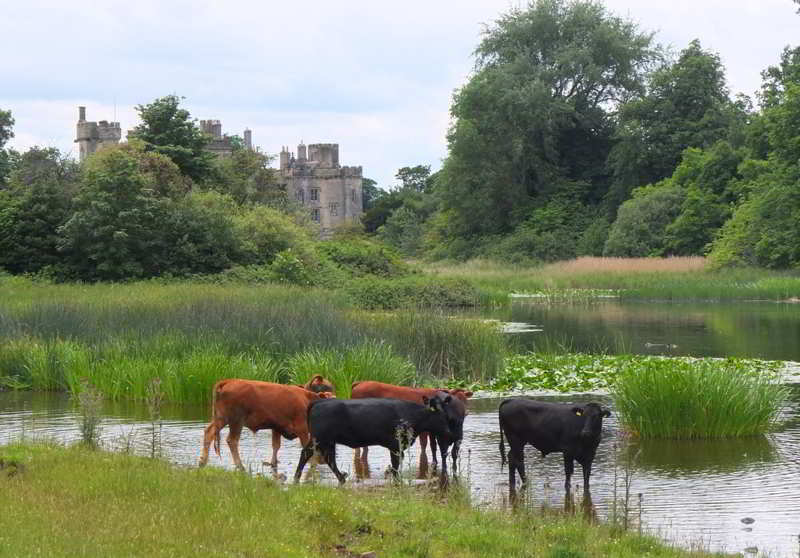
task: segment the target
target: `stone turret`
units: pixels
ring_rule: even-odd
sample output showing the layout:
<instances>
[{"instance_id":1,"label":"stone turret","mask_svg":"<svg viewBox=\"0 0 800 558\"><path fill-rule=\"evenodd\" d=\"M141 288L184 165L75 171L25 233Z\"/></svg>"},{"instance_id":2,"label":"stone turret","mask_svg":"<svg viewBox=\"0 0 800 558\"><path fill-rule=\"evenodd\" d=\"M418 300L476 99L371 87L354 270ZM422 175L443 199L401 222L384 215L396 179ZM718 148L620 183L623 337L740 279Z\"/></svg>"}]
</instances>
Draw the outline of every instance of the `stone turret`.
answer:
<instances>
[{"instance_id":1,"label":"stone turret","mask_svg":"<svg viewBox=\"0 0 800 558\"><path fill-rule=\"evenodd\" d=\"M294 158L287 147L282 147L280 154L280 173L281 181L285 186L289 198L308 208L312 221L319 224L321 236L328 237L338 227L348 223L358 222L362 214L362 168L358 166L339 166L339 145L334 143L322 143L306 145L301 142L298 146L298 158Z\"/></svg>"},{"instance_id":2,"label":"stone turret","mask_svg":"<svg viewBox=\"0 0 800 558\"><path fill-rule=\"evenodd\" d=\"M94 122L86 121L86 108L83 106L79 106L79 117L76 128L76 137L75 141L79 146L79 161L84 161L88 156L104 146L118 144L121 138L121 128L119 122L110 122L106 121Z\"/></svg>"}]
</instances>

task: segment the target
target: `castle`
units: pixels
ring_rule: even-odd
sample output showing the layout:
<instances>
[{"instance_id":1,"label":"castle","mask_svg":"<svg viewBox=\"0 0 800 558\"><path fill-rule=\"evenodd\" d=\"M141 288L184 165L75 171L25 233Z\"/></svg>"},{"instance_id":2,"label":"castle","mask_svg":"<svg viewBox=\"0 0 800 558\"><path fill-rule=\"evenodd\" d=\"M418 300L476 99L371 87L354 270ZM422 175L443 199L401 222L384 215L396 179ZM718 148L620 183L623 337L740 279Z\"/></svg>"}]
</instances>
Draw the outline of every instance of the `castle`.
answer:
<instances>
[{"instance_id":1,"label":"castle","mask_svg":"<svg viewBox=\"0 0 800 558\"><path fill-rule=\"evenodd\" d=\"M323 237L329 236L335 228L346 223L358 223L362 214L362 166L339 166L339 145L334 143L324 143L305 145L301 142L297 147L297 158L286 147L282 147L279 158L278 181L287 193L288 198L309 209L311 220L318 224ZM80 106L76 142L79 146L79 155L81 163L91 154L104 146L118 144L121 139L121 130L119 122L98 121L92 122L86 121L86 108ZM235 147L232 138L223 134L220 120L200 120L200 129L211 137L206 150L218 156L229 156ZM243 139L245 148L252 149L252 132L246 128Z\"/></svg>"},{"instance_id":2,"label":"castle","mask_svg":"<svg viewBox=\"0 0 800 558\"><path fill-rule=\"evenodd\" d=\"M312 221L320 225L323 236L328 236L337 227L346 223L358 223L362 214L362 166L339 166L339 144L325 143L305 145L301 142L297 147L297 158L284 146L280 153L279 181L285 188L289 198L309 208Z\"/></svg>"}]
</instances>

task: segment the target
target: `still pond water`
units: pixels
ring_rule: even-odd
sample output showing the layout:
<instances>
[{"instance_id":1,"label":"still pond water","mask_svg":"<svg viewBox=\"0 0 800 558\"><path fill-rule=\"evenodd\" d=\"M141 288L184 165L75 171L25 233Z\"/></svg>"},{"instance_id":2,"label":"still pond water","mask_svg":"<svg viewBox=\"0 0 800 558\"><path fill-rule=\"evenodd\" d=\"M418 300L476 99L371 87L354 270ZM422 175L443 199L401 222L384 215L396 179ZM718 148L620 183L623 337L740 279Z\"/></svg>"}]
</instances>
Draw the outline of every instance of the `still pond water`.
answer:
<instances>
[{"instance_id":1,"label":"still pond water","mask_svg":"<svg viewBox=\"0 0 800 558\"><path fill-rule=\"evenodd\" d=\"M794 384L776 430L764 437L710 442L625 442L614 416L604 422L603 437L593 469L592 482L593 510L601 520L611 518L615 498L622 499L626 462L631 462L631 522L635 527L640 519L645 530L683 546L767 556L798 556L800 528L800 384ZM702 356L735 356L800 361L800 305L766 303L722 304L666 304L605 302L597 304L547 306L518 301L512 307L486 313L482 317L515 323L509 329L524 332L511 334L521 351L548 343L567 344L571 350ZM501 470L498 447L497 410L500 398L470 401L470 413L465 420L461 462L462 478L468 482L476 504L505 505L508 490L507 469ZM23 438L53 438L64 443L80 438L74 407L68 397L62 394L0 393L0 445ZM204 428L209 418L208 404L167 406L162 413L161 445L164 457L180 465L196 465L200 453ZM152 432L146 408L138 403L107 403L103 412L103 445L109 449L130 450L147 456ZM564 508L563 463L558 453L543 458L528 446L526 460L531 483L528 505L558 510ZM270 435L264 431L254 436L245 430L240 448L244 463L254 471L262 472L261 461L270 454ZM283 442L278 470L291 479L300 453L298 441ZM369 455L374 478L388 466L388 451L377 448ZM569 402L593 399L612 405L606 397L574 394L562 396L542 395L538 398ZM212 455L210 464L233 469L229 451L223 441L221 458ZM339 452L339 468L352 473L351 451L343 447ZM335 480L326 467L319 467L322 483ZM414 463L418 454L415 446L407 463Z\"/></svg>"}]
</instances>

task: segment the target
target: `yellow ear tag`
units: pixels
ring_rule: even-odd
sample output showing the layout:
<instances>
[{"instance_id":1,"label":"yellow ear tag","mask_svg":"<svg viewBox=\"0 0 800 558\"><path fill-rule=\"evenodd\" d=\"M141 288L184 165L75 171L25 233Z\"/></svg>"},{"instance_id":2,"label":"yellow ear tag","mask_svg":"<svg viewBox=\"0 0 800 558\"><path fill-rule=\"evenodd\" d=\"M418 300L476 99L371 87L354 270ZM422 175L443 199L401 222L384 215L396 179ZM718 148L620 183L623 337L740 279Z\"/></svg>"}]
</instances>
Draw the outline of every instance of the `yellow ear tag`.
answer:
<instances>
[{"instance_id":1,"label":"yellow ear tag","mask_svg":"<svg viewBox=\"0 0 800 558\"><path fill-rule=\"evenodd\" d=\"M577 410L575 414L578 416L582 416L583 413L579 410L578 412Z\"/></svg>"}]
</instances>

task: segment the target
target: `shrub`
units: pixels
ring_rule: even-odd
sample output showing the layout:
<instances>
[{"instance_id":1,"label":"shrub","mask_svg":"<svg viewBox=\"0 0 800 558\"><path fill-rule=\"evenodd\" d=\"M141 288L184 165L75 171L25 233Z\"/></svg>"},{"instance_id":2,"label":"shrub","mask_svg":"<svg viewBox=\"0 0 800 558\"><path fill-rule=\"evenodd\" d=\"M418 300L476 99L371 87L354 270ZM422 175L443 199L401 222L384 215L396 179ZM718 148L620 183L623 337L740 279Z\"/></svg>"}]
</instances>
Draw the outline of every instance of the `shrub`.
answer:
<instances>
[{"instance_id":1,"label":"shrub","mask_svg":"<svg viewBox=\"0 0 800 558\"><path fill-rule=\"evenodd\" d=\"M404 263L395 251L384 245L364 239L355 238L345 239L340 239L333 241L325 241L318 244L317 249L321 258L331 261L339 268L346 271L349 275L358 277L363 276L393 277L405 275L411 271L408 265Z\"/></svg>"},{"instance_id":2,"label":"shrub","mask_svg":"<svg viewBox=\"0 0 800 558\"><path fill-rule=\"evenodd\" d=\"M411 307L434 308L475 306L478 302L477 290L465 279L445 279L426 277L408 277L397 279L386 279L366 278L356 279L347 283L346 290L358 306L367 309L391 309Z\"/></svg>"}]
</instances>

